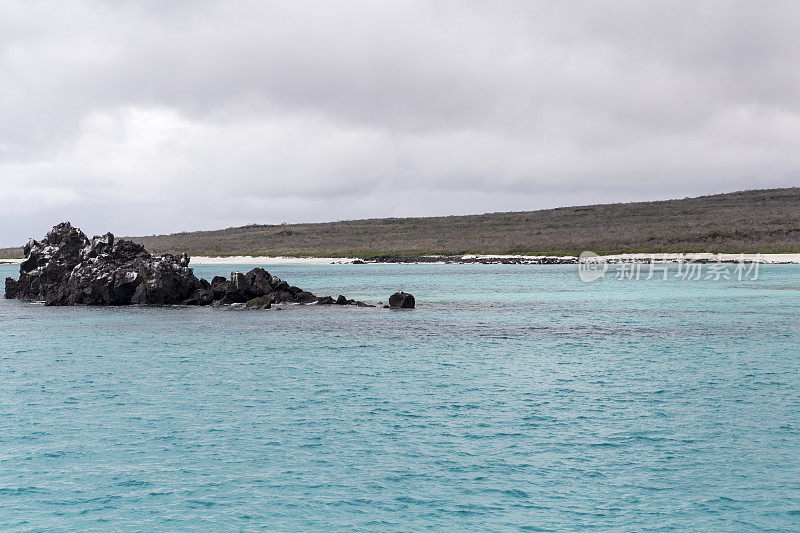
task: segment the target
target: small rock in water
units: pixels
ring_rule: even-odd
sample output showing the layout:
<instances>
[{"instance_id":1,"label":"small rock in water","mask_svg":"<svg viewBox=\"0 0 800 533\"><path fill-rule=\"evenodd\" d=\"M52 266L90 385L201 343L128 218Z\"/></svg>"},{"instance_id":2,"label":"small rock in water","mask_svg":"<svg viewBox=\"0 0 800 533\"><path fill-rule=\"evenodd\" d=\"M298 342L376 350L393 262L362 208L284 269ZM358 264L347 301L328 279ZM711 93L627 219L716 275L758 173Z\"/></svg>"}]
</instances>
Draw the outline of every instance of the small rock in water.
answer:
<instances>
[{"instance_id":1,"label":"small rock in water","mask_svg":"<svg viewBox=\"0 0 800 533\"><path fill-rule=\"evenodd\" d=\"M389 308L415 308L415 300L413 295L406 293L402 291L398 291L389 297Z\"/></svg>"}]
</instances>

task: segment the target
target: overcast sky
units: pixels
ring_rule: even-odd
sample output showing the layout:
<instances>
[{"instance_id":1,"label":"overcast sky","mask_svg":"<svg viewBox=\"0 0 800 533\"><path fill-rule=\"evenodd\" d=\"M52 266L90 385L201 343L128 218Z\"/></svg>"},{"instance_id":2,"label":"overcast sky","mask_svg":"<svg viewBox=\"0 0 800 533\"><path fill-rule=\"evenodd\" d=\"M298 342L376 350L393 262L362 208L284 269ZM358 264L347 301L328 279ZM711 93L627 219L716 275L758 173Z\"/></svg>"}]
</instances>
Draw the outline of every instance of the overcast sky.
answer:
<instances>
[{"instance_id":1,"label":"overcast sky","mask_svg":"<svg viewBox=\"0 0 800 533\"><path fill-rule=\"evenodd\" d=\"M90 233L143 234L226 227L233 225L522 210L588 203L670 198L754 188L800 185L800 2L670 1L559 2L375 1L354 2L246 1L59 2L0 2L0 246L16 245L68 219Z\"/></svg>"}]
</instances>

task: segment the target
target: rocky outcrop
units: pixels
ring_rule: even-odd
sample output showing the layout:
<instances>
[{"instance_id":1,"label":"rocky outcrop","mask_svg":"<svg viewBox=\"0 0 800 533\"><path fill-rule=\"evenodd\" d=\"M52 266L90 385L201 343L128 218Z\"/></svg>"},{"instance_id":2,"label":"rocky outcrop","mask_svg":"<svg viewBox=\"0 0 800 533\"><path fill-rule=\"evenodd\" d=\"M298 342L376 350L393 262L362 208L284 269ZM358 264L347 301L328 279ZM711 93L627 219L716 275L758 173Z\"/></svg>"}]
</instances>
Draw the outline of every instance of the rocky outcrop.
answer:
<instances>
[{"instance_id":1,"label":"rocky outcrop","mask_svg":"<svg viewBox=\"0 0 800 533\"><path fill-rule=\"evenodd\" d=\"M89 239L78 229L65 222L54 227L40 242L32 239L23 247L25 258L21 264L19 280L7 278L5 282L5 298L43 301L48 305L174 305L220 305L241 303L252 309L267 309L276 303L304 303L367 305L341 296L338 301L328 296L320 298L309 292L291 285L261 268L256 268L245 274L234 272L229 279L217 276L210 282L196 277L189 266L190 258L184 253L178 259L169 254L160 257L152 256L142 245L126 240L116 240L111 233Z\"/></svg>"},{"instance_id":2,"label":"rocky outcrop","mask_svg":"<svg viewBox=\"0 0 800 533\"><path fill-rule=\"evenodd\" d=\"M413 295L401 291L397 291L389 297L389 308L415 308L415 299Z\"/></svg>"},{"instance_id":3,"label":"rocky outcrop","mask_svg":"<svg viewBox=\"0 0 800 533\"><path fill-rule=\"evenodd\" d=\"M214 277L211 283L196 292L188 303L202 305L210 303L214 305L222 305L238 303L245 303L247 308L254 308L265 309L276 303L327 303L324 298L320 298L307 291L294 286L290 286L286 281L270 274L262 268L255 268L247 273L233 272L229 280L219 276Z\"/></svg>"}]
</instances>

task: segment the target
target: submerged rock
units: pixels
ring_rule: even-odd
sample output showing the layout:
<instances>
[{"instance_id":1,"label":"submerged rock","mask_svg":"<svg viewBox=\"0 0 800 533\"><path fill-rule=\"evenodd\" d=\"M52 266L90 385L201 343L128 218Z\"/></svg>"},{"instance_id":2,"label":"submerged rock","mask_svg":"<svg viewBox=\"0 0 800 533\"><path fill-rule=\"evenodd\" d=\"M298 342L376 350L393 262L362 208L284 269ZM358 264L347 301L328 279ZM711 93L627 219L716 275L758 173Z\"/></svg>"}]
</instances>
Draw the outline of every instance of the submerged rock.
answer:
<instances>
[{"instance_id":1,"label":"submerged rock","mask_svg":"<svg viewBox=\"0 0 800 533\"><path fill-rule=\"evenodd\" d=\"M20 265L19 281L8 277L5 282L5 298L43 301L48 305L169 305L173 304L194 305L212 305L241 304L248 309L269 309L274 303L335 303L329 295L321 298L288 283L260 268L255 268L245 274L233 271L229 280L217 275L211 282L197 278L189 266L190 258L184 253L177 259L169 253L161 257L152 256L142 245L126 240L116 240L111 233L90 239L67 221L56 226L39 242L32 239L23 247L25 258ZM367 305L340 297L348 305Z\"/></svg>"},{"instance_id":2,"label":"submerged rock","mask_svg":"<svg viewBox=\"0 0 800 533\"><path fill-rule=\"evenodd\" d=\"M415 308L415 299L413 295L401 291L397 291L397 292L391 295L389 299L389 308Z\"/></svg>"},{"instance_id":3,"label":"submerged rock","mask_svg":"<svg viewBox=\"0 0 800 533\"><path fill-rule=\"evenodd\" d=\"M266 296L262 296L260 297L254 298L246 302L245 307L248 309L270 309L272 303L270 297Z\"/></svg>"}]
</instances>

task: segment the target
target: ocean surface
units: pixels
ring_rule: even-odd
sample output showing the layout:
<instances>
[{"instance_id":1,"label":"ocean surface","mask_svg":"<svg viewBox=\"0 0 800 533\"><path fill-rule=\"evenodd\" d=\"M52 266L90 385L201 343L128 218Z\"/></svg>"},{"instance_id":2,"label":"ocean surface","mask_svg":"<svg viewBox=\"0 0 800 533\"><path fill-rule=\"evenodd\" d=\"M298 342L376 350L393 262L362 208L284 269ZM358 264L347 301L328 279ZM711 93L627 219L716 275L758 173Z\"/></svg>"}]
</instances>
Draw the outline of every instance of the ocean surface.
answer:
<instances>
[{"instance_id":1,"label":"ocean surface","mask_svg":"<svg viewBox=\"0 0 800 533\"><path fill-rule=\"evenodd\" d=\"M581 283L575 265L282 265L267 270L316 294L340 294L377 304L399 288L416 295L418 308L412 311L330 306L282 306L282 310L244 311L203 308L56 308L0 299L0 529L12 531L70 530L465 531L633 530L638 531L800 531L800 265L762 266L757 280L607 279ZM250 266L197 266L197 275L209 277ZM17 265L0 265L0 276L16 275Z\"/></svg>"}]
</instances>

